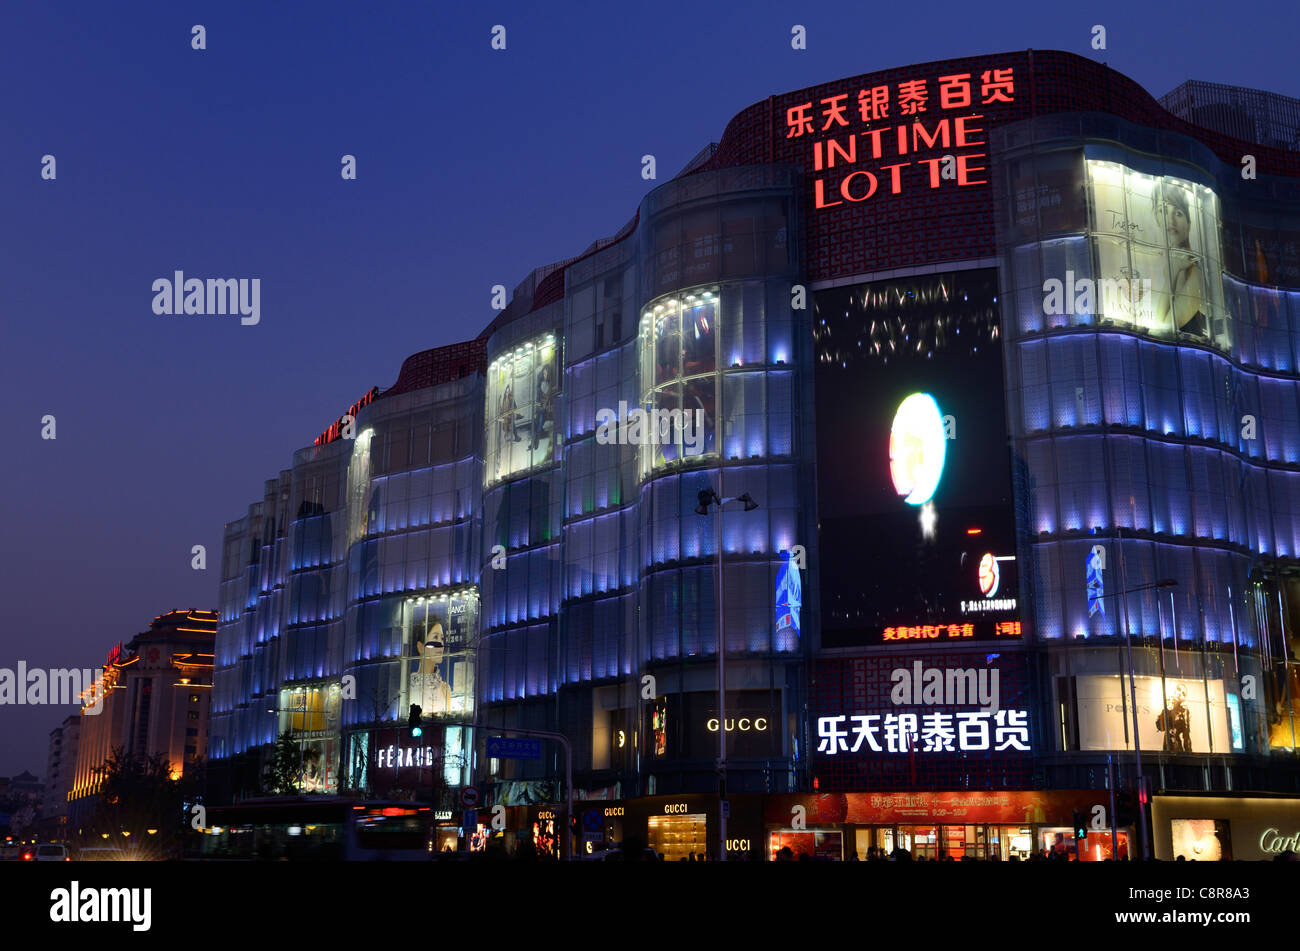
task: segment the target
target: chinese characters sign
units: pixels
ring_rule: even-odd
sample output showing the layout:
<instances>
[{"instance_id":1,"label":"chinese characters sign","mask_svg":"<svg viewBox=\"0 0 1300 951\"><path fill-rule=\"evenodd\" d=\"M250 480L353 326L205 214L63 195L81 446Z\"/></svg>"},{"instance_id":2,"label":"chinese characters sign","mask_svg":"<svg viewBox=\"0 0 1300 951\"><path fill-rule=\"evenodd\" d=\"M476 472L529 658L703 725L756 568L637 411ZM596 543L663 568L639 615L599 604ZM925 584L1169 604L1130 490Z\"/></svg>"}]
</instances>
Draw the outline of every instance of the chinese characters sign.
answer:
<instances>
[{"instance_id":1,"label":"chinese characters sign","mask_svg":"<svg viewBox=\"0 0 1300 951\"><path fill-rule=\"evenodd\" d=\"M978 650L928 650L911 655L868 651L859 657L828 658L818 662L813 682L810 748L814 770L823 790L986 787L995 775L999 785L1014 786L1030 782L1035 742L1030 715L1032 699L1028 664L1013 642L997 653Z\"/></svg>"},{"instance_id":2,"label":"chinese characters sign","mask_svg":"<svg viewBox=\"0 0 1300 951\"><path fill-rule=\"evenodd\" d=\"M988 184L985 146L982 123L984 107L1015 101L1014 69L1009 67L940 76L932 83L924 78L883 85L796 104L786 110L786 139L807 139L811 149L815 203L817 210L866 201L884 189L895 196L905 189L939 189L945 181L955 181L959 187Z\"/></svg>"},{"instance_id":3,"label":"chinese characters sign","mask_svg":"<svg viewBox=\"0 0 1300 951\"><path fill-rule=\"evenodd\" d=\"M884 627L879 638L882 643L905 641L918 641L927 642L965 639L972 640L995 640L1005 638L1022 638L1021 621L972 622L926 625L903 625Z\"/></svg>"},{"instance_id":4,"label":"chinese characters sign","mask_svg":"<svg viewBox=\"0 0 1300 951\"><path fill-rule=\"evenodd\" d=\"M915 752L926 753L976 751L1030 750L1027 712L1022 710L993 711L868 714L825 716L818 718L818 753L832 756L842 752L857 753L865 746L872 752L904 753Z\"/></svg>"}]
</instances>

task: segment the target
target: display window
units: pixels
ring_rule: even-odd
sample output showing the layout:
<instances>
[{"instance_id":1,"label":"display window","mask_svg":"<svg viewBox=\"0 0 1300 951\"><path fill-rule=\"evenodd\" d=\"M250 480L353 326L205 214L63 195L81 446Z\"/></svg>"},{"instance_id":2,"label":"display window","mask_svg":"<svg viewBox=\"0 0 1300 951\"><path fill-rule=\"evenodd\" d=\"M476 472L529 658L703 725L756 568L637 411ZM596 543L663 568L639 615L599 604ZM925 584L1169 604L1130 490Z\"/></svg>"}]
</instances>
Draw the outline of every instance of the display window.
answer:
<instances>
[{"instance_id":1,"label":"display window","mask_svg":"<svg viewBox=\"0 0 1300 951\"><path fill-rule=\"evenodd\" d=\"M1021 826L989 826L990 857L996 855L998 859L1005 861L1020 860L1027 860L1033 855L1033 827Z\"/></svg>"},{"instance_id":2,"label":"display window","mask_svg":"<svg viewBox=\"0 0 1300 951\"><path fill-rule=\"evenodd\" d=\"M1092 322L1094 314L1106 322L1127 326L1161 337L1187 337L1225 349L1229 346L1228 318L1225 311L1222 285L1219 210L1216 196L1210 188L1177 178L1147 175L1115 163L1092 160L1086 161L1090 198L1090 229L1094 237L1096 286L1090 301L1086 292L1073 309L1082 322Z\"/></svg>"},{"instance_id":3,"label":"display window","mask_svg":"<svg viewBox=\"0 0 1300 951\"><path fill-rule=\"evenodd\" d=\"M665 861L675 861L690 860L693 854L698 860L709 854L707 838L707 818L705 814L687 814L670 816L653 816L648 819L647 837L649 846L662 856Z\"/></svg>"},{"instance_id":4,"label":"display window","mask_svg":"<svg viewBox=\"0 0 1300 951\"><path fill-rule=\"evenodd\" d=\"M1073 861L1077 858L1076 843L1072 828L1066 827L1040 827L1038 833L1039 850L1049 858L1057 858L1064 856L1066 860Z\"/></svg>"},{"instance_id":5,"label":"display window","mask_svg":"<svg viewBox=\"0 0 1300 951\"><path fill-rule=\"evenodd\" d=\"M924 859L929 860L936 860L939 855L938 826L900 826L898 830L898 843L900 847L907 850L914 860Z\"/></svg>"},{"instance_id":6,"label":"display window","mask_svg":"<svg viewBox=\"0 0 1300 951\"><path fill-rule=\"evenodd\" d=\"M433 848L437 853L458 851L459 847L460 833L459 827L455 825L439 825L436 829L433 842Z\"/></svg>"},{"instance_id":7,"label":"display window","mask_svg":"<svg viewBox=\"0 0 1300 951\"><path fill-rule=\"evenodd\" d=\"M841 861L844 857L843 833L836 830L811 830L807 831L781 830L769 834L769 860L776 861L782 848L790 848L795 860L799 860L806 854L810 860L822 860Z\"/></svg>"},{"instance_id":8,"label":"display window","mask_svg":"<svg viewBox=\"0 0 1300 951\"><path fill-rule=\"evenodd\" d=\"M476 653L473 642L477 626L478 596L474 588L454 592L406 598L402 618L408 703L420 706L422 717L454 717L460 720L472 713L475 693L474 684ZM447 781L454 785L460 784L458 764L449 762ZM447 754L461 754L461 750L449 746ZM458 737L448 737L449 743L455 744Z\"/></svg>"},{"instance_id":9,"label":"display window","mask_svg":"<svg viewBox=\"0 0 1300 951\"><path fill-rule=\"evenodd\" d=\"M636 412L642 417L628 432L639 432L634 440L639 446L639 469L642 477L659 468L715 454L720 337L718 333L719 287L706 287L673 294L648 304L642 315L640 327L640 406Z\"/></svg>"},{"instance_id":10,"label":"display window","mask_svg":"<svg viewBox=\"0 0 1300 951\"><path fill-rule=\"evenodd\" d=\"M489 486L516 474L549 464L557 459L561 440L557 425L561 380L560 349L553 334L546 334L522 343L493 361L488 370L484 472L485 484Z\"/></svg>"}]
</instances>

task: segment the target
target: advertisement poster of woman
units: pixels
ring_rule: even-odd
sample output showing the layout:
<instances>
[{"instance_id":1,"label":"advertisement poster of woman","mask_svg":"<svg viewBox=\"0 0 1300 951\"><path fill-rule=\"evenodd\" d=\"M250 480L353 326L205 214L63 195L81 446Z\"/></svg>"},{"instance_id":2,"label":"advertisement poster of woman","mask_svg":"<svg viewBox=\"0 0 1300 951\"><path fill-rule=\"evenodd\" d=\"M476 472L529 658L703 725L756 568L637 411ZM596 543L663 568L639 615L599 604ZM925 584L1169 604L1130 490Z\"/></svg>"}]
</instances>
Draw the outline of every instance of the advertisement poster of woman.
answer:
<instances>
[{"instance_id":1,"label":"advertisement poster of woman","mask_svg":"<svg viewBox=\"0 0 1300 951\"><path fill-rule=\"evenodd\" d=\"M1168 323L1171 319L1178 332L1204 337L1208 335L1208 308L1203 266L1191 240L1193 224L1188 191L1166 180L1156 191L1157 219L1163 222L1168 247L1171 276L1170 293L1162 299L1161 322Z\"/></svg>"},{"instance_id":2,"label":"advertisement poster of woman","mask_svg":"<svg viewBox=\"0 0 1300 951\"><path fill-rule=\"evenodd\" d=\"M419 658L417 671L410 675L409 684L410 703L419 705L424 715L448 714L452 711L451 687L447 679L446 662L446 640L442 621L432 620L422 640L417 640L414 645Z\"/></svg>"}]
</instances>

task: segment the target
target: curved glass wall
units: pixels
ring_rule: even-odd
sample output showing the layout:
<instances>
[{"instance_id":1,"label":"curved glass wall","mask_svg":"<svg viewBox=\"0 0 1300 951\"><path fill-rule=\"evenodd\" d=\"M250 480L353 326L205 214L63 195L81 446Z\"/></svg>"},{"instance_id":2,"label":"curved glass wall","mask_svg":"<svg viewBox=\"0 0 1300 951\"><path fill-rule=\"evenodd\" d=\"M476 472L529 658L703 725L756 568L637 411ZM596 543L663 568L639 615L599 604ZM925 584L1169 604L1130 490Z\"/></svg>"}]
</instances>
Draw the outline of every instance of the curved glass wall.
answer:
<instances>
[{"instance_id":1,"label":"curved glass wall","mask_svg":"<svg viewBox=\"0 0 1300 951\"><path fill-rule=\"evenodd\" d=\"M1060 751L1133 750L1154 753L1163 780L1174 786L1198 785L1210 778L1178 773L1178 755L1257 754L1293 748L1286 650L1286 608L1275 605L1300 553L1300 384L1296 376L1300 294L1241 280L1284 273L1253 257L1243 221L1252 217L1239 177L1201 146L1162 132L1158 152L1187 158L1178 162L1114 144L1086 141L1091 116L1068 123L1035 123L1031 135L1005 130L1016 146L1000 158L998 235L1007 308L1008 424L1027 479L1018 519L1028 570L1021 584L1035 637L1052 646L1051 735ZM1122 643L1126 633L1133 639L1133 661L1096 645ZM1053 140L1058 125L1072 138Z\"/></svg>"}]
</instances>

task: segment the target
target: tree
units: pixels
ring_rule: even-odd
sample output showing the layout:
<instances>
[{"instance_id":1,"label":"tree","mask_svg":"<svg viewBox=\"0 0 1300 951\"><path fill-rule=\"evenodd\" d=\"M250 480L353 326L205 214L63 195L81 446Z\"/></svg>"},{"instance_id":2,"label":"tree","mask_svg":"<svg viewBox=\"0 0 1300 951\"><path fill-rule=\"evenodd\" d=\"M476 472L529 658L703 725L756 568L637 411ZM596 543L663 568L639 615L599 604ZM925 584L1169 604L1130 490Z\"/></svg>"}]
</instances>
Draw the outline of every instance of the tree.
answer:
<instances>
[{"instance_id":1,"label":"tree","mask_svg":"<svg viewBox=\"0 0 1300 951\"><path fill-rule=\"evenodd\" d=\"M263 780L263 792L272 795L285 795L295 793L298 789L302 767L300 747L289 730L285 730L279 736L272 750L272 756Z\"/></svg>"},{"instance_id":2,"label":"tree","mask_svg":"<svg viewBox=\"0 0 1300 951\"><path fill-rule=\"evenodd\" d=\"M183 792L180 781L174 779L169 761L163 754L132 756L119 747L112 750L107 760L95 770L99 783L93 826L94 834L102 840L104 836L117 847L133 846L150 849L150 857L164 857L176 847L184 831Z\"/></svg>"}]
</instances>

